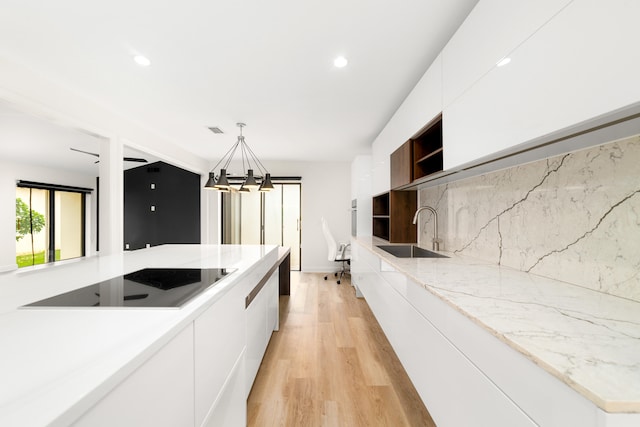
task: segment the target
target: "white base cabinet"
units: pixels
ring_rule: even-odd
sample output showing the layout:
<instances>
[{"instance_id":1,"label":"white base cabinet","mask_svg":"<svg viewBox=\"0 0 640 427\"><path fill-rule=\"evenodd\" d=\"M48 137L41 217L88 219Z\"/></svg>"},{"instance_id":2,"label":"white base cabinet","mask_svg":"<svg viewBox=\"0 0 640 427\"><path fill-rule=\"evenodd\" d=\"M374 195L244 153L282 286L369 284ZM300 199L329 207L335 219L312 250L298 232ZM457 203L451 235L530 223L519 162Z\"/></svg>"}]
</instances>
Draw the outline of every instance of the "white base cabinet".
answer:
<instances>
[{"instance_id":1,"label":"white base cabinet","mask_svg":"<svg viewBox=\"0 0 640 427\"><path fill-rule=\"evenodd\" d=\"M195 349L195 415L196 427L206 423L209 418L222 416L214 412L237 411L236 407L232 406L227 408L216 403L223 398L230 375L236 366L241 365L246 342L244 334L246 329L244 303L246 288L241 284L237 285L196 319L194 323Z\"/></svg>"},{"instance_id":2,"label":"white base cabinet","mask_svg":"<svg viewBox=\"0 0 640 427\"><path fill-rule=\"evenodd\" d=\"M352 254L352 277L356 277L356 285L367 301L431 415L438 426L456 426L485 425L510 427L519 426L535 426L536 424L524 413L456 348L389 283L380 275L380 259L356 246L357 255ZM377 268L370 264L377 264Z\"/></svg>"},{"instance_id":3,"label":"white base cabinet","mask_svg":"<svg viewBox=\"0 0 640 427\"><path fill-rule=\"evenodd\" d=\"M279 284L278 269L273 273L249 306L245 308L247 295L257 284L256 280L270 268L266 264L259 270L239 281L224 295L190 323L176 336L77 420L73 425L80 427L109 427L114 426L127 427L150 426L158 427L193 426L214 426L237 427L246 426L246 401L272 333L279 328Z\"/></svg>"},{"instance_id":4,"label":"white base cabinet","mask_svg":"<svg viewBox=\"0 0 640 427\"><path fill-rule=\"evenodd\" d=\"M99 402L76 421L72 426L81 427L110 427L114 426L129 427L141 426L168 427L194 425L193 403L194 399L193 326L189 325L140 367L110 392Z\"/></svg>"},{"instance_id":5,"label":"white base cabinet","mask_svg":"<svg viewBox=\"0 0 640 427\"><path fill-rule=\"evenodd\" d=\"M246 379L244 352L242 356L238 358L237 362L224 385L220 394L208 416L201 427L239 426L246 426L247 421L246 412L246 400L245 385Z\"/></svg>"},{"instance_id":6,"label":"white base cabinet","mask_svg":"<svg viewBox=\"0 0 640 427\"><path fill-rule=\"evenodd\" d=\"M609 414L484 329L473 321L357 243L352 240L352 282L364 296L430 413L438 426L488 425L493 426L539 426L623 427L640 425L640 414Z\"/></svg>"},{"instance_id":7,"label":"white base cabinet","mask_svg":"<svg viewBox=\"0 0 640 427\"><path fill-rule=\"evenodd\" d=\"M246 392L245 399L249 395L253 384L269 342L271 335L274 330L278 330L278 298L279 290L278 271L275 271L260 292L246 309L247 328L246 371Z\"/></svg>"}]
</instances>

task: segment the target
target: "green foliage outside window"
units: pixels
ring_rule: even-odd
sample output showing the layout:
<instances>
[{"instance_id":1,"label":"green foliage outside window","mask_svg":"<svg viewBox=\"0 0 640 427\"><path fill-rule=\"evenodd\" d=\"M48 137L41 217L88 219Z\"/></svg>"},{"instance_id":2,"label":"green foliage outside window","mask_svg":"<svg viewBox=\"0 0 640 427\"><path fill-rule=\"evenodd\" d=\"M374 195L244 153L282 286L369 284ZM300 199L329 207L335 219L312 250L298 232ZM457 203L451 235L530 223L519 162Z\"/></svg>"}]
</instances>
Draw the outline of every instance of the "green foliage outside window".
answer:
<instances>
[{"instance_id":1,"label":"green foliage outside window","mask_svg":"<svg viewBox=\"0 0 640 427\"><path fill-rule=\"evenodd\" d=\"M45 219L44 215L28 208L30 207L18 197L16 200L16 241L18 241L26 235L32 233L34 234L40 232L45 226Z\"/></svg>"}]
</instances>

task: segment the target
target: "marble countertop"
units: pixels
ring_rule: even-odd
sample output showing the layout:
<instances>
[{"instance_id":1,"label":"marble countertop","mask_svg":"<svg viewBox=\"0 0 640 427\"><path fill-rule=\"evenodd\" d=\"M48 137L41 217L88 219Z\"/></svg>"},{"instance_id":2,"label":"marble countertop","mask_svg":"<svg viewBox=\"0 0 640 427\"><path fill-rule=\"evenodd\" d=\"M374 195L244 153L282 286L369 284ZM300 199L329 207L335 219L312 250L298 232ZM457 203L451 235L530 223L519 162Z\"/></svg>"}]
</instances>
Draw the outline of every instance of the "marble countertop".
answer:
<instances>
[{"instance_id":1,"label":"marble countertop","mask_svg":"<svg viewBox=\"0 0 640 427\"><path fill-rule=\"evenodd\" d=\"M356 241L363 247L369 250L504 342L593 402L607 412L640 412L640 303L573 285L470 258L447 253L451 258L408 259L397 258L378 248L374 245L386 243L375 238L360 237Z\"/></svg>"},{"instance_id":2,"label":"marble countertop","mask_svg":"<svg viewBox=\"0 0 640 427\"><path fill-rule=\"evenodd\" d=\"M277 246L203 245L165 245L121 254L86 258L29 271L17 271L0 275L0 384L0 426L69 425L175 336L201 313L217 301L242 278L255 273L250 269L261 260L277 262ZM180 308L52 308L48 307L19 308L25 304L147 267L220 268L232 268L236 270Z\"/></svg>"}]
</instances>

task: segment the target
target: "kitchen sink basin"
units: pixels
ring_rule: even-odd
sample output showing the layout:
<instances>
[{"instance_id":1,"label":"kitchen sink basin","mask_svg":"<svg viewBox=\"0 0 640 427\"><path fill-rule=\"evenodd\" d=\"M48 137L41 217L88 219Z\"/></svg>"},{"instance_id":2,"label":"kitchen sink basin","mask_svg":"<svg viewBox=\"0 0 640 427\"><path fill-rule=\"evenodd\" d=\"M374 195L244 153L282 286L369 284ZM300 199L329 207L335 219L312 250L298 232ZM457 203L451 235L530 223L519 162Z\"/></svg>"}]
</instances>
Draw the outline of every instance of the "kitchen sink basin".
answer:
<instances>
[{"instance_id":1,"label":"kitchen sink basin","mask_svg":"<svg viewBox=\"0 0 640 427\"><path fill-rule=\"evenodd\" d=\"M378 245L377 247L387 252L396 257L401 258L448 258L448 256L424 249L414 245Z\"/></svg>"}]
</instances>

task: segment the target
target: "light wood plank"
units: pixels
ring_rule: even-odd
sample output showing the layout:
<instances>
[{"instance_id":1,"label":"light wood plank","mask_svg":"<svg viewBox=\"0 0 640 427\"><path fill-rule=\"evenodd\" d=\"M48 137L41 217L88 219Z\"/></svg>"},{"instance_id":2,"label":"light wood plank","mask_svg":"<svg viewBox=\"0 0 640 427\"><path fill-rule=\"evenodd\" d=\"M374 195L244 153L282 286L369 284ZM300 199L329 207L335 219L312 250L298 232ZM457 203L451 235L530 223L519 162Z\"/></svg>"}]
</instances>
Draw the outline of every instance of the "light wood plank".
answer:
<instances>
[{"instance_id":1,"label":"light wood plank","mask_svg":"<svg viewBox=\"0 0 640 427\"><path fill-rule=\"evenodd\" d=\"M248 413L248 426L428 426L435 425L365 301L356 297L348 279L343 279L341 286L332 281L324 281L322 274L291 272L291 296L280 296L280 331L274 332L247 403Z\"/></svg>"},{"instance_id":2,"label":"light wood plank","mask_svg":"<svg viewBox=\"0 0 640 427\"><path fill-rule=\"evenodd\" d=\"M379 348L387 343L383 341L375 340L373 334L369 333L370 328L369 323L364 318L349 318L349 323L353 332L355 348L361 364L365 383L370 386L389 385L390 381L380 358Z\"/></svg>"}]
</instances>

